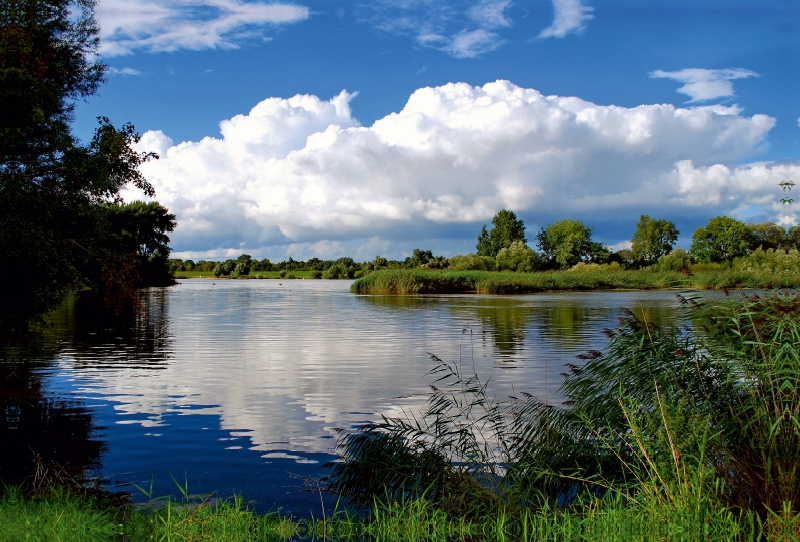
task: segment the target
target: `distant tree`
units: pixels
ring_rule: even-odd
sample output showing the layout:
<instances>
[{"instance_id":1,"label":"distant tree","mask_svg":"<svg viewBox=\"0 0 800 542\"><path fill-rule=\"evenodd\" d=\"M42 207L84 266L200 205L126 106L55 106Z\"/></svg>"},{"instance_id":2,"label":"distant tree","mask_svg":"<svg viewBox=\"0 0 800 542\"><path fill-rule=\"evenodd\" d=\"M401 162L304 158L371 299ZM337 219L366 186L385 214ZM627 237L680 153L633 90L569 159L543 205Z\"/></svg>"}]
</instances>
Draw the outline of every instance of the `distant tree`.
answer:
<instances>
[{"instance_id":1,"label":"distant tree","mask_svg":"<svg viewBox=\"0 0 800 542\"><path fill-rule=\"evenodd\" d=\"M207 272L211 272L216 266L220 262L212 261L201 260L196 263L195 268L196 271Z\"/></svg>"},{"instance_id":2,"label":"distant tree","mask_svg":"<svg viewBox=\"0 0 800 542\"><path fill-rule=\"evenodd\" d=\"M242 254L237 258L235 267L234 272L239 275L244 276L249 275L250 273L253 261L251 256L247 254Z\"/></svg>"},{"instance_id":3,"label":"distant tree","mask_svg":"<svg viewBox=\"0 0 800 542\"><path fill-rule=\"evenodd\" d=\"M647 215L641 215L633 235L631 248L633 260L639 265L646 266L656 264L658 258L671 252L680 233L673 222L662 219L653 219Z\"/></svg>"},{"instance_id":4,"label":"distant tree","mask_svg":"<svg viewBox=\"0 0 800 542\"><path fill-rule=\"evenodd\" d=\"M527 246L522 240L515 240L509 247L501 249L498 253L496 258L497 266L497 271L508 270L520 272L529 272L534 271L540 267L540 259L538 254Z\"/></svg>"},{"instance_id":5,"label":"distant tree","mask_svg":"<svg viewBox=\"0 0 800 542\"><path fill-rule=\"evenodd\" d=\"M726 216L719 216L710 219L706 226L697 228L694 233L689 253L695 261L703 263L718 263L729 262L735 258L747 255L754 242L754 234L744 223Z\"/></svg>"},{"instance_id":6,"label":"distant tree","mask_svg":"<svg viewBox=\"0 0 800 542\"><path fill-rule=\"evenodd\" d=\"M620 264L624 268L630 268L636 266L637 263L633 255L633 251L630 249L622 249L618 251L611 254L608 259L608 263L616 263Z\"/></svg>"},{"instance_id":7,"label":"distant tree","mask_svg":"<svg viewBox=\"0 0 800 542\"><path fill-rule=\"evenodd\" d=\"M428 262L434 258L431 250L414 249L412 256L406 258L403 262L403 267L408 268L414 268L421 267L425 266Z\"/></svg>"},{"instance_id":8,"label":"distant tree","mask_svg":"<svg viewBox=\"0 0 800 542\"><path fill-rule=\"evenodd\" d=\"M487 256L495 258L501 249L510 247L513 242L520 240L526 244L524 221L518 219L513 211L502 209L492 219L492 229L487 231L486 225L483 226L481 232L478 237L478 242L476 246L476 252L478 256Z\"/></svg>"},{"instance_id":9,"label":"distant tree","mask_svg":"<svg viewBox=\"0 0 800 542\"><path fill-rule=\"evenodd\" d=\"M593 228L588 227L581 221L569 219L565 219L543 228L536 237L538 246L547 263L551 266L565 269L573 266L580 262L590 262L601 263L608 259L610 252L607 247L592 240Z\"/></svg>"},{"instance_id":10,"label":"distant tree","mask_svg":"<svg viewBox=\"0 0 800 542\"><path fill-rule=\"evenodd\" d=\"M228 276L232 274L236 268L238 262L234 260L230 259L223 262L217 264L212 271L214 275L218 277L223 276Z\"/></svg>"},{"instance_id":11,"label":"distant tree","mask_svg":"<svg viewBox=\"0 0 800 542\"><path fill-rule=\"evenodd\" d=\"M788 234L786 238L786 248L797 250L800 250L800 224L797 224L789 229Z\"/></svg>"},{"instance_id":12,"label":"distant tree","mask_svg":"<svg viewBox=\"0 0 800 542\"><path fill-rule=\"evenodd\" d=\"M756 224L751 223L746 225L752 234L752 240L749 248L751 252L761 247L764 251L771 249L778 249L783 247L790 242L783 227L771 222L764 222Z\"/></svg>"},{"instance_id":13,"label":"distant tree","mask_svg":"<svg viewBox=\"0 0 800 542\"><path fill-rule=\"evenodd\" d=\"M193 260L189 259L190 260L185 260L183 263L183 270L186 271L194 271L195 267L195 263Z\"/></svg>"}]
</instances>

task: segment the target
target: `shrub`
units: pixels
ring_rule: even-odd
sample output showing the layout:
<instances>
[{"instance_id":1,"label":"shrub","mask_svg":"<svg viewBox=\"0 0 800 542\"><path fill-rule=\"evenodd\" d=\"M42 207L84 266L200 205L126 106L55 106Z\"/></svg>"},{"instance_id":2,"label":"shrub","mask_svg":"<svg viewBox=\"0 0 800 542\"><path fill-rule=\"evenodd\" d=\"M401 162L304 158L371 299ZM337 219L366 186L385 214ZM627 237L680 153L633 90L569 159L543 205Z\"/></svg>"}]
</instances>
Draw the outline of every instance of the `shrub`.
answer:
<instances>
[{"instance_id":1,"label":"shrub","mask_svg":"<svg viewBox=\"0 0 800 542\"><path fill-rule=\"evenodd\" d=\"M325 279L344 279L353 278L355 273L355 269L347 266L343 262L339 262L334 264L324 272L323 271L322 278Z\"/></svg>"},{"instance_id":2,"label":"shrub","mask_svg":"<svg viewBox=\"0 0 800 542\"><path fill-rule=\"evenodd\" d=\"M678 247L668 254L659 257L654 267L659 271L680 271L691 268L691 261L689 255L683 248Z\"/></svg>"},{"instance_id":3,"label":"shrub","mask_svg":"<svg viewBox=\"0 0 800 542\"><path fill-rule=\"evenodd\" d=\"M498 271L508 270L520 272L531 272L540 268L541 264L539 255L527 246L524 241L518 240L511 243L510 247L501 249L498 253L496 259L496 265Z\"/></svg>"},{"instance_id":4,"label":"shrub","mask_svg":"<svg viewBox=\"0 0 800 542\"><path fill-rule=\"evenodd\" d=\"M457 255L450 258L448 262L448 269L456 271L466 271L470 270L487 271L493 271L496 267L496 261L492 258L488 256L479 256L472 253L465 255Z\"/></svg>"}]
</instances>

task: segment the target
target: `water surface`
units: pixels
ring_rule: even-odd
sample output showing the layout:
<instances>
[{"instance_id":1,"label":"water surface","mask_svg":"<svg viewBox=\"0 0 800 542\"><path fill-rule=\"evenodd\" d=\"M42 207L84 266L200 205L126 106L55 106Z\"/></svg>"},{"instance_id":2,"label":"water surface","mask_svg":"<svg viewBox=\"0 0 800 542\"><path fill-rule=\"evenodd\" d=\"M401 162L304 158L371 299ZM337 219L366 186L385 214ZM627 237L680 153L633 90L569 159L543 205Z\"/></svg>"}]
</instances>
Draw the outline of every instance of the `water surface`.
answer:
<instances>
[{"instance_id":1,"label":"water surface","mask_svg":"<svg viewBox=\"0 0 800 542\"><path fill-rule=\"evenodd\" d=\"M144 290L141 299L143 309L138 317L113 317L80 300L71 300L51 318L52 325L36 347L2 350L9 370L0 382L6 415L1 417L0 444L23 451L23 443L44 456L85 469L112 487L154 484L154 495L177 493L170 476L188 482L189 492L243 493L262 510L282 506L291 510L319 507L319 496L304 490L304 478L326 475L321 465L333 459L334 428L350 428L383 415L391 416L421 408L429 388L430 352L490 379L490 392L500 397L524 391L556 403L565 362L576 363L575 355L604 346L603 328L614 327L622 306L644 312L649 320L669 324L678 304L673 291L558 293L511 296L469 295L433 296L359 296L349 293L349 281L273 280L187 280L174 287ZM22 466L8 458L0 462L0 473L21 472Z\"/></svg>"}]
</instances>

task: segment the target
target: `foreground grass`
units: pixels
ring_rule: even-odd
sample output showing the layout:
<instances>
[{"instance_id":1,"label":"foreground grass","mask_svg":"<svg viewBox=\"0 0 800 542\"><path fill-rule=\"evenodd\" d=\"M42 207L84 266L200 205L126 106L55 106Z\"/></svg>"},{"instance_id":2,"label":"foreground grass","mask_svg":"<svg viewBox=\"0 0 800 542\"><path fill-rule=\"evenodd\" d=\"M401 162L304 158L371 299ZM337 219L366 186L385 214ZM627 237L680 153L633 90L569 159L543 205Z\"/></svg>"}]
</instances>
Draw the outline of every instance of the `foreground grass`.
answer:
<instances>
[{"instance_id":1,"label":"foreground grass","mask_svg":"<svg viewBox=\"0 0 800 542\"><path fill-rule=\"evenodd\" d=\"M683 288L690 289L717 289L752 288L769 289L777 287L789 287L800 284L800 275L787 275L750 271L737 271L725 270L699 271L690 276L674 271L659 272L648 270L610 270L579 272L569 271L556 271L525 273L479 271L446 271L415 269L389 269L378 271L356 280L351 287L351 292L363 294L438 294L453 293L516 294L552 291L647 289Z\"/></svg>"},{"instance_id":2,"label":"foreground grass","mask_svg":"<svg viewBox=\"0 0 800 542\"><path fill-rule=\"evenodd\" d=\"M682 506L645 506L605 499L564 510L555 507L513 512L503 509L489 517L470 521L447 514L439 507L423 499L386 504L376 503L371 510L358 516L337 512L327 519L297 520L276 514L257 515L245 507L240 499L212 504L207 502L179 503L165 501L161 505L124 513L119 510L104 508L95 501L57 492L47 498L23 499L18 491L10 490L0 501L0 541L71 542L274 542L288 540L324 540L394 542L439 542L462 540L494 542L517 541L574 541L615 542L620 540L645 542L684 541L732 542L765 539L765 533L752 514L737 514L727 509L703 507L689 501ZM784 538L787 542L796 538Z\"/></svg>"}]
</instances>

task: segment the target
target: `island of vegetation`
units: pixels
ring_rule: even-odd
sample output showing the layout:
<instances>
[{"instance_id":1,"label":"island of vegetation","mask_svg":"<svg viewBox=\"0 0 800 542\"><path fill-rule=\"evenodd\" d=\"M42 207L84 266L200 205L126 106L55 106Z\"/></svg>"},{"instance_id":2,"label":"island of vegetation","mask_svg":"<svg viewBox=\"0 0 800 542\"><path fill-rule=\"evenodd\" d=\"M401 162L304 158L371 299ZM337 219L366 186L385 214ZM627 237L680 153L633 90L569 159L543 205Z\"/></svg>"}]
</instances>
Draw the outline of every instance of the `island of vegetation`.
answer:
<instances>
[{"instance_id":1,"label":"island of vegetation","mask_svg":"<svg viewBox=\"0 0 800 542\"><path fill-rule=\"evenodd\" d=\"M679 232L673 222L641 215L632 236L631 246L615 252L592 239L593 230L581 221L566 219L544 227L536 236L537 251L529 247L523 222L511 211L503 209L494 216L491 229L483 227L474 253L450 257L436 256L429 250L414 249L413 254L403 260L391 260L378 256L372 261L359 263L347 256L333 261L314 258L304 261L289 259L278 263L255 259L247 254L223 261L169 259L169 270L178 278L204 277L209 278L358 279L352 284L352 292L367 294L416 294L473 293L508 294L563 290L657 289L670 288L713 289L790 287L800 283L800 224L787 230L773 223L747 224L726 216L715 217L694 232L690 251L675 247Z\"/></svg>"}]
</instances>

